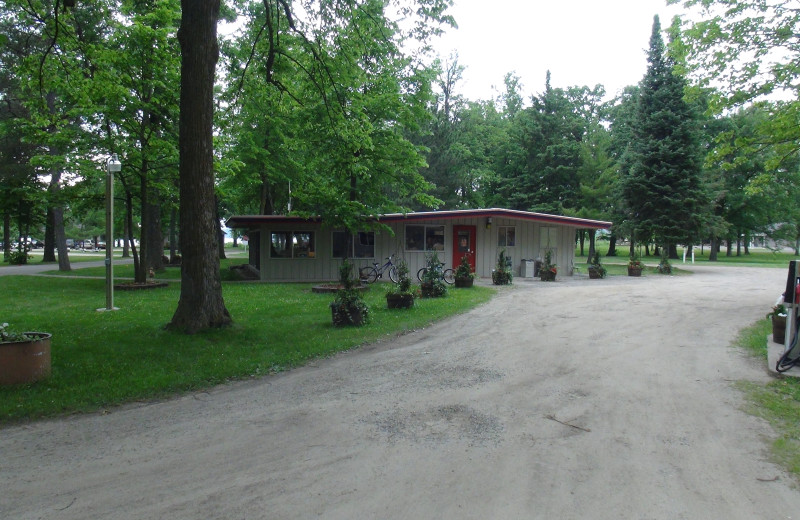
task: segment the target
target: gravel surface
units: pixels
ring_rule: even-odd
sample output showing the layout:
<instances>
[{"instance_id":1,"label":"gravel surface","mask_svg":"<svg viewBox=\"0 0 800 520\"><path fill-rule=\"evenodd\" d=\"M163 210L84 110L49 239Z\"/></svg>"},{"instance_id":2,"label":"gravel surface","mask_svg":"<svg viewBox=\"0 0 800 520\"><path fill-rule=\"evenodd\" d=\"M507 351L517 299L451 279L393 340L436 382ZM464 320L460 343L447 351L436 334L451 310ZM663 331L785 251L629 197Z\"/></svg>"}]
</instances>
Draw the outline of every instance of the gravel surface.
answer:
<instances>
[{"instance_id":1,"label":"gravel surface","mask_svg":"<svg viewBox=\"0 0 800 520\"><path fill-rule=\"evenodd\" d=\"M736 380L769 381L766 363L730 347L739 329L763 317L785 285L785 270L698 265L693 276L614 277L598 281L578 278L548 283L520 280L480 308L430 327L275 376L223 386L163 402L132 405L97 414L19 425L0 429L0 519L297 519L301 518L462 519L739 519L800 517L800 494L793 479L769 461L768 439L773 433L766 423L741 411L743 396L732 386Z\"/></svg>"}]
</instances>

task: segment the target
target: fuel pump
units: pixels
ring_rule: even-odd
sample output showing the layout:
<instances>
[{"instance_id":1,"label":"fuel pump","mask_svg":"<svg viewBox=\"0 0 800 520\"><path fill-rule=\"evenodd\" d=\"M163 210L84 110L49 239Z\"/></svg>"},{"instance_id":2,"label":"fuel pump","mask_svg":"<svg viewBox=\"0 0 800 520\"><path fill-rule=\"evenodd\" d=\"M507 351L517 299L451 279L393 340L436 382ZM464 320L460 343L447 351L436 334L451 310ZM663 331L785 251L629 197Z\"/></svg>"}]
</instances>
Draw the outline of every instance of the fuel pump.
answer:
<instances>
[{"instance_id":1,"label":"fuel pump","mask_svg":"<svg viewBox=\"0 0 800 520\"><path fill-rule=\"evenodd\" d=\"M798 341L800 334L800 277L798 261L794 260L789 262L789 268L787 279L786 289L784 293L784 305L787 309L787 319L784 352L777 362L776 367L776 372L784 372L796 365L800 365L800 345Z\"/></svg>"}]
</instances>

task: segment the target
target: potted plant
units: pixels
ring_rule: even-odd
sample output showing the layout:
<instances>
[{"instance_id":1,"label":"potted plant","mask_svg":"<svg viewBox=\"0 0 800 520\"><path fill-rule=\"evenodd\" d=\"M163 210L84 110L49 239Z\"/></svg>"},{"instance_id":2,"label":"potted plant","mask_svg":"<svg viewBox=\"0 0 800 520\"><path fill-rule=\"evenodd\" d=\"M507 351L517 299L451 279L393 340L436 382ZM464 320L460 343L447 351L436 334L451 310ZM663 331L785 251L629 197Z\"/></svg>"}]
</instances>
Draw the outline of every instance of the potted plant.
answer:
<instances>
[{"instance_id":1,"label":"potted plant","mask_svg":"<svg viewBox=\"0 0 800 520\"><path fill-rule=\"evenodd\" d=\"M391 284L386 294L387 306L389 309L400 308L409 308L413 306L414 302L414 294L409 276L409 270L405 260L400 260L397 265L398 282Z\"/></svg>"},{"instance_id":2,"label":"potted plant","mask_svg":"<svg viewBox=\"0 0 800 520\"><path fill-rule=\"evenodd\" d=\"M773 341L777 343L784 344L785 342L785 333L787 316L788 314L785 306L781 303L777 303L773 307L771 312L766 315L767 318L771 319L772 327Z\"/></svg>"},{"instance_id":3,"label":"potted plant","mask_svg":"<svg viewBox=\"0 0 800 520\"><path fill-rule=\"evenodd\" d=\"M442 278L442 267L435 249L431 254L426 257L426 269L422 277L421 290L422 297L442 297L446 295L447 289Z\"/></svg>"},{"instance_id":4,"label":"potted plant","mask_svg":"<svg viewBox=\"0 0 800 520\"><path fill-rule=\"evenodd\" d=\"M545 258L543 263L539 270L539 274L541 281L555 281L557 273L557 265L552 262L552 250L547 250L545 254Z\"/></svg>"},{"instance_id":5,"label":"potted plant","mask_svg":"<svg viewBox=\"0 0 800 520\"><path fill-rule=\"evenodd\" d=\"M455 286L461 288L467 288L473 286L475 275L473 272L467 256L465 254L455 271Z\"/></svg>"},{"instance_id":6,"label":"potted plant","mask_svg":"<svg viewBox=\"0 0 800 520\"><path fill-rule=\"evenodd\" d=\"M635 254L630 256L629 262L627 267L628 271L628 276L640 277L642 273L644 266L641 261L638 255Z\"/></svg>"},{"instance_id":7,"label":"potted plant","mask_svg":"<svg viewBox=\"0 0 800 520\"><path fill-rule=\"evenodd\" d=\"M668 248L664 247L663 251L659 265L657 267L658 272L661 274L668 274L666 275L672 274L672 268L671 264L668 259L666 252Z\"/></svg>"},{"instance_id":8,"label":"potted plant","mask_svg":"<svg viewBox=\"0 0 800 520\"><path fill-rule=\"evenodd\" d=\"M588 267L588 271L590 279L601 279L606 277L607 271L605 267L601 264L599 251L595 251L590 263Z\"/></svg>"},{"instance_id":9,"label":"potted plant","mask_svg":"<svg viewBox=\"0 0 800 520\"><path fill-rule=\"evenodd\" d=\"M351 276L352 266L346 259L339 270L340 277L339 277L341 288L337 291L335 300L330 303L333 325L336 326L353 325L360 326L368 321L369 313L369 309L362 297L361 292L356 288Z\"/></svg>"},{"instance_id":10,"label":"potted plant","mask_svg":"<svg viewBox=\"0 0 800 520\"><path fill-rule=\"evenodd\" d=\"M51 334L42 332L22 332L12 331L7 323L2 323L0 327L0 385L8 385L30 383L49 377L51 370L51 359L50 348Z\"/></svg>"},{"instance_id":11,"label":"potted plant","mask_svg":"<svg viewBox=\"0 0 800 520\"><path fill-rule=\"evenodd\" d=\"M507 285L512 283L512 279L513 277L508 265L508 258L505 253L505 249L502 249L499 254L496 269L492 271L492 280L494 285Z\"/></svg>"}]
</instances>

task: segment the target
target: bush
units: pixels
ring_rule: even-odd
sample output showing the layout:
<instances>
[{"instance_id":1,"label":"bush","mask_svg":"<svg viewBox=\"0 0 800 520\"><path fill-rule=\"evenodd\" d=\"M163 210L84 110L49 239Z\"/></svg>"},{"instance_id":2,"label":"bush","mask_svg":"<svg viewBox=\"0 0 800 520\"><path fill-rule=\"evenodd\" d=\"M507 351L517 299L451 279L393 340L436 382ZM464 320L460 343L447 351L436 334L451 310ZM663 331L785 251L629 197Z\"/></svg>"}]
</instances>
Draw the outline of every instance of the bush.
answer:
<instances>
[{"instance_id":1,"label":"bush","mask_svg":"<svg viewBox=\"0 0 800 520\"><path fill-rule=\"evenodd\" d=\"M8 256L7 259L8 262L13 265L22 265L27 264L27 261L32 257L25 251L11 251Z\"/></svg>"}]
</instances>

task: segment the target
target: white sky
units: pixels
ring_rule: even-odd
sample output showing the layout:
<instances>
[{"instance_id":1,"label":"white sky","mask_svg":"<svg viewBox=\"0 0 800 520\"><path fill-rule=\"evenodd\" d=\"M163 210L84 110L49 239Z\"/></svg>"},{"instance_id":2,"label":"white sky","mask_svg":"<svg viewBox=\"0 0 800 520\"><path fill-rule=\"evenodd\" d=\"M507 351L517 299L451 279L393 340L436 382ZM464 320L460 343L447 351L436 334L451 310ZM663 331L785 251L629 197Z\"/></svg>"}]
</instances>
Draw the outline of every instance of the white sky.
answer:
<instances>
[{"instance_id":1,"label":"white sky","mask_svg":"<svg viewBox=\"0 0 800 520\"><path fill-rule=\"evenodd\" d=\"M493 99L504 90L503 79L506 73L514 71L520 78L524 99L543 91L547 70L551 70L551 87L564 87L602 84L610 98L628 85L637 84L645 74L647 66L646 55L654 15L659 14L662 28L668 28L673 16L682 12L681 6L666 6L666 0L455 0L451 13L460 28L451 30L434 43L434 47L444 61L452 51L457 51L459 64L466 68L455 92L473 101Z\"/></svg>"}]
</instances>

